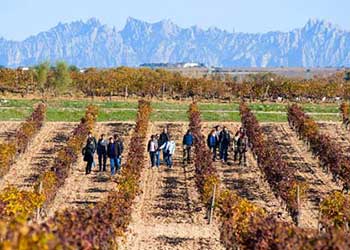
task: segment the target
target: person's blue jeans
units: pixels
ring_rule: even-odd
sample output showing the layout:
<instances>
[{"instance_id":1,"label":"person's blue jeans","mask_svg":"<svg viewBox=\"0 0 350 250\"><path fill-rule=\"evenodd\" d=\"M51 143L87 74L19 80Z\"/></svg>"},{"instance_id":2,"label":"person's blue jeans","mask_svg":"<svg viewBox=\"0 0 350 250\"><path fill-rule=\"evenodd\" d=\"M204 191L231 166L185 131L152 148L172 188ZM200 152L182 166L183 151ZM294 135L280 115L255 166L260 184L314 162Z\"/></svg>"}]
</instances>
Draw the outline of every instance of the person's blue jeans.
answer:
<instances>
[{"instance_id":1,"label":"person's blue jeans","mask_svg":"<svg viewBox=\"0 0 350 250\"><path fill-rule=\"evenodd\" d=\"M155 163L158 168L159 168L160 164L160 151L157 151L155 157Z\"/></svg>"},{"instance_id":2,"label":"person's blue jeans","mask_svg":"<svg viewBox=\"0 0 350 250\"><path fill-rule=\"evenodd\" d=\"M169 168L171 168L173 164L172 155L170 154L166 154L166 163Z\"/></svg>"},{"instance_id":3,"label":"person's blue jeans","mask_svg":"<svg viewBox=\"0 0 350 250\"><path fill-rule=\"evenodd\" d=\"M221 160L225 160L223 161L227 162L228 156L228 147L224 146L223 145L220 149L220 156Z\"/></svg>"},{"instance_id":4,"label":"person's blue jeans","mask_svg":"<svg viewBox=\"0 0 350 250\"><path fill-rule=\"evenodd\" d=\"M116 159L115 157L115 161L116 169L118 173L121 171L121 157L117 157Z\"/></svg>"},{"instance_id":5,"label":"person's blue jeans","mask_svg":"<svg viewBox=\"0 0 350 250\"><path fill-rule=\"evenodd\" d=\"M156 164L156 152L149 152L151 163L151 167L154 167Z\"/></svg>"},{"instance_id":6,"label":"person's blue jeans","mask_svg":"<svg viewBox=\"0 0 350 250\"><path fill-rule=\"evenodd\" d=\"M166 164L167 164L167 152L163 150L163 163Z\"/></svg>"},{"instance_id":7,"label":"person's blue jeans","mask_svg":"<svg viewBox=\"0 0 350 250\"><path fill-rule=\"evenodd\" d=\"M115 159L113 158L111 158L110 161L111 174L112 176L115 175L115 170L116 172L115 165Z\"/></svg>"}]
</instances>

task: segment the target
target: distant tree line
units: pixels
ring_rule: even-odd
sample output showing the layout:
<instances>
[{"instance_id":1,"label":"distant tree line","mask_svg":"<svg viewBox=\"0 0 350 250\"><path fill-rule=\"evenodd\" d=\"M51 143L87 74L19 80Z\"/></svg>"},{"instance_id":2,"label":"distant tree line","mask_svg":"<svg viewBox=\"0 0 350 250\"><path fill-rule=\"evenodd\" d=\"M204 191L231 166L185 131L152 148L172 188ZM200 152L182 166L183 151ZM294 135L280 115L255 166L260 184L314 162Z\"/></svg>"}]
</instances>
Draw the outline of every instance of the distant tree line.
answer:
<instances>
[{"instance_id":1,"label":"distant tree line","mask_svg":"<svg viewBox=\"0 0 350 250\"><path fill-rule=\"evenodd\" d=\"M224 99L241 98L266 100L277 99L319 99L350 98L350 85L346 83L343 72L330 77L309 80L297 79L290 79L269 73L253 74L246 77L242 83L231 77L206 76L202 78L193 78L185 77L178 73L173 73L162 69L136 68L123 67L108 69L101 69L91 68L81 71L75 66L69 66L64 62L60 61L53 66L46 62L27 70L0 68L0 92L18 93L24 95L29 94L52 95L56 96L82 94L89 97L100 96L131 96L154 97L160 98L164 97L181 99L193 97L207 99Z\"/></svg>"}]
</instances>

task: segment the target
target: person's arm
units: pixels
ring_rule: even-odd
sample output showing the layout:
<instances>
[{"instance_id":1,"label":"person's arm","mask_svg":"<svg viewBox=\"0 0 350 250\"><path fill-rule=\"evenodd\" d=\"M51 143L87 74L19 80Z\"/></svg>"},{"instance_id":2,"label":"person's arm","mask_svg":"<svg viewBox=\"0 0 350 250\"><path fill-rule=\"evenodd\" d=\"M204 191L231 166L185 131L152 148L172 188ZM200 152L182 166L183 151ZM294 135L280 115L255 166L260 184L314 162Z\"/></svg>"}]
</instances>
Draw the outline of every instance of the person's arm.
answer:
<instances>
[{"instance_id":1,"label":"person's arm","mask_svg":"<svg viewBox=\"0 0 350 250\"><path fill-rule=\"evenodd\" d=\"M167 143L165 143L158 148L161 150L163 150L165 148L166 144Z\"/></svg>"},{"instance_id":2,"label":"person's arm","mask_svg":"<svg viewBox=\"0 0 350 250\"><path fill-rule=\"evenodd\" d=\"M152 141L149 141L147 147L147 152L150 152L151 142Z\"/></svg>"}]
</instances>

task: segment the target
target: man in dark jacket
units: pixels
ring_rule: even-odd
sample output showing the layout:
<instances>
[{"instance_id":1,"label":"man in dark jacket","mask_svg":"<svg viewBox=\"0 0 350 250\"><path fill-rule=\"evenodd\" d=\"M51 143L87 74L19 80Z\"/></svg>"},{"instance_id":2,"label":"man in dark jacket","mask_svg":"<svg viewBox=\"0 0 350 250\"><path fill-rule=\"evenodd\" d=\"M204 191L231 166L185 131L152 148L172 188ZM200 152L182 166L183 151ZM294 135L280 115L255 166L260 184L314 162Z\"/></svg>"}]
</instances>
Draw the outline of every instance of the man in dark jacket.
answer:
<instances>
[{"instance_id":1,"label":"man in dark jacket","mask_svg":"<svg viewBox=\"0 0 350 250\"><path fill-rule=\"evenodd\" d=\"M184 134L183 141L183 164L185 164L186 160L188 164L190 164L191 160L191 149L193 145L193 136L191 131L189 129L185 135Z\"/></svg>"},{"instance_id":2,"label":"man in dark jacket","mask_svg":"<svg viewBox=\"0 0 350 250\"><path fill-rule=\"evenodd\" d=\"M220 158L224 164L225 162L226 164L228 157L228 149L230 145L230 140L231 140L229 131L228 130L226 127L223 127L223 129L220 134L219 138L220 142Z\"/></svg>"},{"instance_id":3,"label":"man in dark jacket","mask_svg":"<svg viewBox=\"0 0 350 250\"><path fill-rule=\"evenodd\" d=\"M167 128L166 127L162 130L164 131L160 134L158 143L159 147L163 146L165 143L169 141L169 136ZM163 149L163 162L165 162L166 157L166 153Z\"/></svg>"},{"instance_id":4,"label":"man in dark jacket","mask_svg":"<svg viewBox=\"0 0 350 250\"><path fill-rule=\"evenodd\" d=\"M207 138L207 143L208 147L213 154L213 161L217 160L216 159L216 150L217 140L216 131L213 129L210 133Z\"/></svg>"},{"instance_id":5,"label":"man in dark jacket","mask_svg":"<svg viewBox=\"0 0 350 250\"><path fill-rule=\"evenodd\" d=\"M97 146L97 150L99 165L99 171L106 171L107 153L107 149L108 143L106 139L105 141L105 136L103 133L98 141Z\"/></svg>"},{"instance_id":6,"label":"man in dark jacket","mask_svg":"<svg viewBox=\"0 0 350 250\"><path fill-rule=\"evenodd\" d=\"M97 141L95 137L93 135L91 131L89 131L87 139L87 142L90 138L92 140L93 144L93 154L95 154L97 149ZM95 167L95 162L93 158L92 167Z\"/></svg>"},{"instance_id":7,"label":"man in dark jacket","mask_svg":"<svg viewBox=\"0 0 350 250\"><path fill-rule=\"evenodd\" d=\"M94 159L94 149L95 151L94 143L92 138L88 138L86 146L83 148L82 153L84 157L84 161L87 162L86 169L86 175L90 174L91 172L92 166Z\"/></svg>"},{"instance_id":8,"label":"man in dark jacket","mask_svg":"<svg viewBox=\"0 0 350 250\"><path fill-rule=\"evenodd\" d=\"M124 147L123 142L121 137L117 135L114 135L114 136L116 155L115 161L116 167L117 172L120 173L121 169L122 161L122 154L124 150Z\"/></svg>"},{"instance_id":9,"label":"man in dark jacket","mask_svg":"<svg viewBox=\"0 0 350 250\"><path fill-rule=\"evenodd\" d=\"M112 176L115 175L115 168L116 164L115 160L116 158L116 154L115 143L113 137L111 137L110 136L109 141L107 148L107 155L109 159L110 157L110 164L111 174Z\"/></svg>"},{"instance_id":10,"label":"man in dark jacket","mask_svg":"<svg viewBox=\"0 0 350 250\"><path fill-rule=\"evenodd\" d=\"M216 144L214 148L214 152L215 151L214 153L216 159L217 153L218 152L220 152L220 135L222 131L220 125L218 125L214 127L216 140Z\"/></svg>"},{"instance_id":11,"label":"man in dark jacket","mask_svg":"<svg viewBox=\"0 0 350 250\"><path fill-rule=\"evenodd\" d=\"M243 159L243 163L245 167L246 165L246 153L248 149L248 138L245 133L241 133L237 143L237 145L239 153L239 165L243 164L242 163L242 159Z\"/></svg>"}]
</instances>

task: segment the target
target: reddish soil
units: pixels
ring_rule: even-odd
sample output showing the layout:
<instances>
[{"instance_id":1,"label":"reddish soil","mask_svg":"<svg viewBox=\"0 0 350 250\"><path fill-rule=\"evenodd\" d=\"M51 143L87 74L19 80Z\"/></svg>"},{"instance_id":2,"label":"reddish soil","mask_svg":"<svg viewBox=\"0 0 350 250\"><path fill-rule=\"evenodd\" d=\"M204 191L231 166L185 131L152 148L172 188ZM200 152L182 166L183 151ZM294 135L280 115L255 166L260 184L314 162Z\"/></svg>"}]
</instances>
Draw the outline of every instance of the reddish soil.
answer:
<instances>
[{"instance_id":1,"label":"reddish soil","mask_svg":"<svg viewBox=\"0 0 350 250\"><path fill-rule=\"evenodd\" d=\"M340 186L336 185L336 183L332 182L332 177L323 171L319 163L318 159L314 158L311 152L307 148L302 141L297 138L296 133L289 128L288 124L270 124L262 126L265 134L277 144L284 160L297 170L296 175L297 179L306 183L307 189L304 197L301 202L301 225L299 226L310 228L318 228L319 211L318 213L320 200L326 195L332 191L336 190L340 190Z\"/></svg>"},{"instance_id":2,"label":"reddish soil","mask_svg":"<svg viewBox=\"0 0 350 250\"><path fill-rule=\"evenodd\" d=\"M163 127L168 125L169 131L176 143L176 151L174 157L174 165L173 170L161 165L160 169L151 169L148 154L145 164L146 168L142 175L142 181L141 188L143 192L138 198L133 210L132 221L125 239L122 248L127 250L146 249L152 250L161 249L187 249L191 250L200 249L224 249L220 244L218 227L216 224L208 225L205 216L206 213L200 202L194 180L194 165L182 165L182 137L188 128L187 124L179 123L157 123L152 125L149 132L149 136L152 134L161 133Z\"/></svg>"},{"instance_id":3,"label":"reddish soil","mask_svg":"<svg viewBox=\"0 0 350 250\"><path fill-rule=\"evenodd\" d=\"M233 190L237 192L237 194L262 207L270 214L274 215L277 217L290 221L291 219L288 213L280 201L276 198L269 185L264 179L263 175L260 170L255 159L250 151L246 153L247 159L247 167L239 166L238 162L234 162L234 153L232 147L230 147L227 165L222 163L218 160L214 162L217 168L221 177L222 182L228 190ZM226 126L229 130L232 138L239 129L241 125L240 123L220 123L221 126ZM205 123L202 130L204 135L207 136L215 125L219 125L216 123Z\"/></svg>"},{"instance_id":4,"label":"reddish soil","mask_svg":"<svg viewBox=\"0 0 350 250\"><path fill-rule=\"evenodd\" d=\"M43 128L38 133L30 144L27 150L17 158L14 164L10 167L10 171L0 180L0 190L1 190L10 185L12 185L21 189L31 190L41 172L49 169L52 165L57 152L64 146L71 132L76 124L72 123L48 123L50 122L44 124ZM18 124L16 123L12 126L9 122L7 125L12 128Z\"/></svg>"},{"instance_id":5,"label":"reddish soil","mask_svg":"<svg viewBox=\"0 0 350 250\"><path fill-rule=\"evenodd\" d=\"M83 157L80 157L77 163L73 167L70 176L66 179L65 183L58 192L55 199L45 211L46 216L53 216L55 211L62 210L68 208L79 208L95 204L108 196L108 192L114 189L116 185L114 181L117 176L111 178L109 169L109 162L107 165L107 172L98 172L98 163L97 156L95 156L95 161L96 165L90 175L85 176L85 169L86 163L83 161ZM135 125L128 123L116 123L112 122L110 123L98 123L94 130L95 137L98 139L99 135L103 133L108 137L117 134L122 135L124 142L123 162L126 162L125 156L127 155L130 136Z\"/></svg>"}]
</instances>

